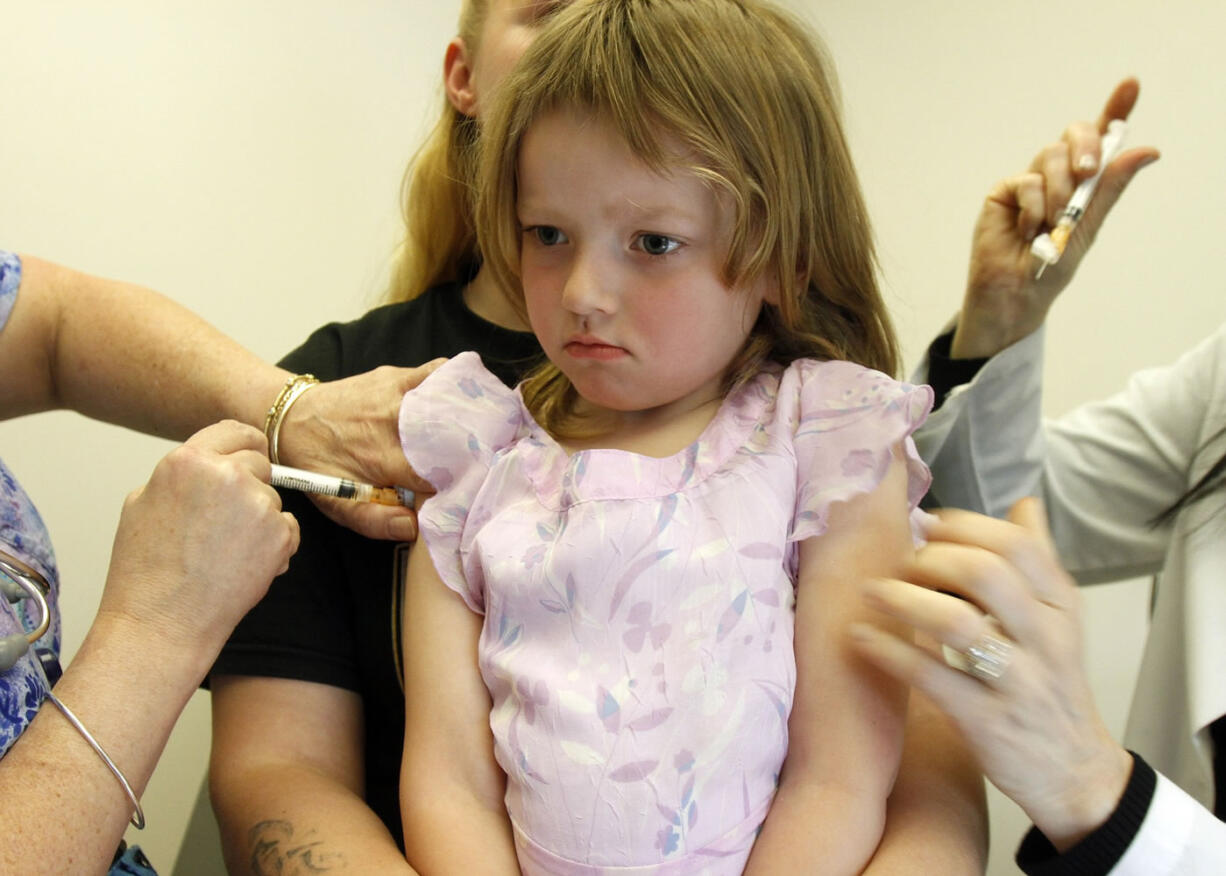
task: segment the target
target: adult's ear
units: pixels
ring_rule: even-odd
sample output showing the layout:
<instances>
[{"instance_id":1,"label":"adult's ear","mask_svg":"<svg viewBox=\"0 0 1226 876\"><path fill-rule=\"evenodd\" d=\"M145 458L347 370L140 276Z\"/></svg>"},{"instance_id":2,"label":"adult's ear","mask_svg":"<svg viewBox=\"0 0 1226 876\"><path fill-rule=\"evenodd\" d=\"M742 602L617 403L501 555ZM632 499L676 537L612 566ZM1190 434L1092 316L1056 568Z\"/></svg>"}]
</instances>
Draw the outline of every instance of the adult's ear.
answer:
<instances>
[{"instance_id":1,"label":"adult's ear","mask_svg":"<svg viewBox=\"0 0 1226 876\"><path fill-rule=\"evenodd\" d=\"M457 35L447 45L444 61L444 85L448 100L457 111L466 116L473 117L477 99L470 55L462 38Z\"/></svg>"}]
</instances>

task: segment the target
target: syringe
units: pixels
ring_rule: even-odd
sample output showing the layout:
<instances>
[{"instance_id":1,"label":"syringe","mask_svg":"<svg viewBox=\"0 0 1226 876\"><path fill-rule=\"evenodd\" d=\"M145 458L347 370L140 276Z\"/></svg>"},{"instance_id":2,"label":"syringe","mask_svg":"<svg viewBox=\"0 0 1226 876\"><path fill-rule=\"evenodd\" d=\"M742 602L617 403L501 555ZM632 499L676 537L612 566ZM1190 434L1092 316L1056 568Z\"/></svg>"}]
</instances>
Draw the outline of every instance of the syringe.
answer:
<instances>
[{"instance_id":1,"label":"syringe","mask_svg":"<svg viewBox=\"0 0 1226 876\"><path fill-rule=\"evenodd\" d=\"M1078 185L1054 228L1048 233L1040 234L1031 244L1031 253L1041 261L1035 279L1040 277L1047 266L1055 264L1061 257L1076 226L1082 217L1107 165L1119 153L1128 128L1124 121L1117 119L1111 121L1101 143L1101 156L1097 172Z\"/></svg>"}]
</instances>

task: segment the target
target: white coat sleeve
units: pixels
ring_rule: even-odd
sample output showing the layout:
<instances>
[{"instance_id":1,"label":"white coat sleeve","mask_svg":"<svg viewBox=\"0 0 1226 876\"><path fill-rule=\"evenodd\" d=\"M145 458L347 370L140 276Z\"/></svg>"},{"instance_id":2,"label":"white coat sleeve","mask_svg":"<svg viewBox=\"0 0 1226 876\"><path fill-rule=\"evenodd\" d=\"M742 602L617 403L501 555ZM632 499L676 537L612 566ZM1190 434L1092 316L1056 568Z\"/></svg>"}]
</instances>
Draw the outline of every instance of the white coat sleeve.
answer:
<instances>
[{"instance_id":1,"label":"white coat sleeve","mask_svg":"<svg viewBox=\"0 0 1226 876\"><path fill-rule=\"evenodd\" d=\"M1159 773L1153 799L1143 822L1128 849L1110 872L1110 876L1217 876L1226 872L1226 825L1174 783Z\"/></svg>"},{"instance_id":2,"label":"white coat sleeve","mask_svg":"<svg viewBox=\"0 0 1226 876\"><path fill-rule=\"evenodd\" d=\"M963 508L999 517L1004 515L1017 499L1037 493L1042 475L1043 447L1041 408L1043 332L1042 328L990 358L971 381L950 391L944 402L913 436L921 456L931 469L933 479L927 506ZM927 359L913 376L913 382L927 382Z\"/></svg>"},{"instance_id":3,"label":"white coat sleeve","mask_svg":"<svg viewBox=\"0 0 1226 876\"><path fill-rule=\"evenodd\" d=\"M1137 372L1123 391L1103 401L1083 405L1056 421L1040 419L1042 338L1037 332L992 358L969 384L954 391L915 441L932 472L935 503L1002 516L1018 498L1032 494L1043 499L1063 563L1082 584L1153 574L1161 568L1170 536L1168 528L1151 526L1151 521L1180 497L1199 475L1193 464L1199 451L1226 425L1206 418L1226 365L1226 330L1221 329L1171 365Z\"/></svg>"},{"instance_id":4,"label":"white coat sleeve","mask_svg":"<svg viewBox=\"0 0 1226 876\"><path fill-rule=\"evenodd\" d=\"M1226 873L1226 825L1216 819L1212 813L1177 785L1134 755L1134 769L1119 805L1105 822L1075 845L1060 854L1035 827L1025 836L1015 858L1020 869L1029 876L1203 876Z\"/></svg>"},{"instance_id":5,"label":"white coat sleeve","mask_svg":"<svg viewBox=\"0 0 1226 876\"><path fill-rule=\"evenodd\" d=\"M1208 412L1220 407L1215 400L1226 364L1226 330L1221 329L1170 365L1136 372L1122 391L1105 400L1082 406L1044 426L1044 461L1039 494L1046 503L1050 523L1064 565L1082 584L1153 574L1161 569L1171 537L1170 527L1156 527L1152 521L1179 499L1211 463L1213 454L1201 453L1226 424L1215 422Z\"/></svg>"}]
</instances>

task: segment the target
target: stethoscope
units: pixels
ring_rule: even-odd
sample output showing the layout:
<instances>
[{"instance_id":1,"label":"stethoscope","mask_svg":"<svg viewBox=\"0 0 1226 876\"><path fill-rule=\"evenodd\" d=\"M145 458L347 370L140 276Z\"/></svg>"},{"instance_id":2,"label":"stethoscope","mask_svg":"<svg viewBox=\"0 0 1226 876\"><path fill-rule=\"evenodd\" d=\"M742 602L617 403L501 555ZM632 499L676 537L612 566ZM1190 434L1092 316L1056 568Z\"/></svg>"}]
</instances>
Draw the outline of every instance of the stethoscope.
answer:
<instances>
[{"instance_id":1,"label":"stethoscope","mask_svg":"<svg viewBox=\"0 0 1226 876\"><path fill-rule=\"evenodd\" d=\"M47 600L50 587L44 576L0 548L0 589L9 603L16 603L24 599L33 599L38 610L40 619L35 629L27 633L17 633L0 637L0 672L7 672L26 654L31 646L44 635L50 626L51 614Z\"/></svg>"},{"instance_id":2,"label":"stethoscope","mask_svg":"<svg viewBox=\"0 0 1226 876\"><path fill-rule=\"evenodd\" d=\"M52 620L47 597L51 589L44 576L0 548L0 590L11 604L26 599L33 599L40 615L39 622L33 631L0 637L0 673L9 671L47 631ZM138 830L145 826L145 818L138 798L123 773L76 715L60 701L49 687L44 697L53 704L82 736L119 782L134 808L130 821ZM61 673L58 657L49 649L40 648L35 650L49 685L54 685Z\"/></svg>"}]
</instances>

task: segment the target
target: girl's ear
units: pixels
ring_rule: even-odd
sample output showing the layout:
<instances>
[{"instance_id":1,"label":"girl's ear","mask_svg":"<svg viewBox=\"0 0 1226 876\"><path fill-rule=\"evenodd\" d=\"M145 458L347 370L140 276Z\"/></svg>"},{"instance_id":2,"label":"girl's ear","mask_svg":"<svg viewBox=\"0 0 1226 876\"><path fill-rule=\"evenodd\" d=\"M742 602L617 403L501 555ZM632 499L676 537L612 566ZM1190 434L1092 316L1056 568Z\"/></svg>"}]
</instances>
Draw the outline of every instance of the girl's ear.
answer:
<instances>
[{"instance_id":1,"label":"girl's ear","mask_svg":"<svg viewBox=\"0 0 1226 876\"><path fill-rule=\"evenodd\" d=\"M766 271L758 281L761 289L761 298L764 304L770 305L779 308L781 300L781 293L774 273L770 271Z\"/></svg>"},{"instance_id":2,"label":"girl's ear","mask_svg":"<svg viewBox=\"0 0 1226 876\"><path fill-rule=\"evenodd\" d=\"M770 274L771 280L764 289L763 301L777 308L781 306L782 292L777 283L773 282L774 274ZM804 297L804 290L809 286L809 274L803 270L797 269L794 279L795 289L799 291L798 301Z\"/></svg>"},{"instance_id":3,"label":"girl's ear","mask_svg":"<svg viewBox=\"0 0 1226 876\"><path fill-rule=\"evenodd\" d=\"M444 61L444 85L448 100L455 109L463 115L473 118L477 99L477 95L474 87L472 66L464 40L457 35L447 45Z\"/></svg>"}]
</instances>

